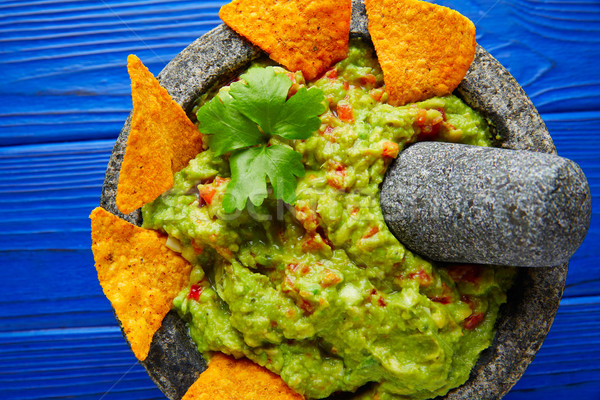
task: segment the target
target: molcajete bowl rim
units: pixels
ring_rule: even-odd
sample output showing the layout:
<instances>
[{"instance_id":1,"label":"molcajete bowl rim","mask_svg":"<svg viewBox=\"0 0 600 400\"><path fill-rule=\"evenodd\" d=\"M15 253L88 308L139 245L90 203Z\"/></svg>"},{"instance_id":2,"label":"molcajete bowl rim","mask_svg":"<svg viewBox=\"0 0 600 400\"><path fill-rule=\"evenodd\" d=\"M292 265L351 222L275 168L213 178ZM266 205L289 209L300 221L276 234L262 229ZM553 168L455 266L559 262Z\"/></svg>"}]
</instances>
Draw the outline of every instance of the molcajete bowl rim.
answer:
<instances>
[{"instance_id":1,"label":"molcajete bowl rim","mask_svg":"<svg viewBox=\"0 0 600 400\"><path fill-rule=\"evenodd\" d=\"M496 326L497 332L492 346L484 351L473 369L469 381L439 399L500 399L516 383L532 360L546 337L558 308L564 287L568 268L567 264L551 268L521 268L514 286L508 294L508 302L501 309ZM507 148L555 153L553 142L540 116L528 97L512 76L486 51L478 45L474 62L455 93L473 108L481 112L493 125L497 136L502 138L496 145ZM264 53L222 24L195 41L182 51L163 69L158 78L161 84L190 116L195 100L199 95L216 86L228 82ZM170 400L179 400L207 366L190 339L185 323L171 310L154 336L148 358L142 363L151 378ZM127 215L120 214L115 204L117 181L129 131L129 117L116 142L107 169L101 197L101 207L137 225L141 225L141 214L139 210ZM353 2L351 36L370 41L364 4L359 0Z\"/></svg>"}]
</instances>

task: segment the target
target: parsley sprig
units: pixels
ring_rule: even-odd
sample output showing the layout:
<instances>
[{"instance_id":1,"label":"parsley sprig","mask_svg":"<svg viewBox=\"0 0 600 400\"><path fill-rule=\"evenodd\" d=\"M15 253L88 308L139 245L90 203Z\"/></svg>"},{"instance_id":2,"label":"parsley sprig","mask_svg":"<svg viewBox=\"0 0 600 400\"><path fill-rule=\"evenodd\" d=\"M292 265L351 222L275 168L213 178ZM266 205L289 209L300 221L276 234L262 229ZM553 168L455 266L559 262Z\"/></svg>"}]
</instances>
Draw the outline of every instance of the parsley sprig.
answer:
<instances>
[{"instance_id":1,"label":"parsley sprig","mask_svg":"<svg viewBox=\"0 0 600 400\"><path fill-rule=\"evenodd\" d=\"M209 136L208 143L217 156L232 152L229 159L231 174L231 181L228 186L223 201L223 209L228 213L245 208L248 199L256 206L260 206L268 194L267 187L267 177L273 189L274 196L290 204L294 203L297 178L303 176L305 172L299 153L284 145L268 145L270 137L277 136L286 139L307 139L319 127L321 122L319 117L326 109L323 92L316 88L307 89L302 87L288 99L288 92L293 82L283 73L276 73L273 67L252 68L240 77L240 81L231 84L229 91L222 91L209 102L203 105L197 112L200 131Z\"/></svg>"}]
</instances>

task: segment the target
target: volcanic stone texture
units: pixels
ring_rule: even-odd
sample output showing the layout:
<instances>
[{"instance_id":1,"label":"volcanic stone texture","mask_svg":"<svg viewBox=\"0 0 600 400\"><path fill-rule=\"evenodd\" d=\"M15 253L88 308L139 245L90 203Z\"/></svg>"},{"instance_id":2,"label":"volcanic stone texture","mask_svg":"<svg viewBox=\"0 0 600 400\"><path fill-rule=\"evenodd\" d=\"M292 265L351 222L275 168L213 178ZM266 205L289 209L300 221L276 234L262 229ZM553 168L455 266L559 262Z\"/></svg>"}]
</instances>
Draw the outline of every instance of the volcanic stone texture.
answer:
<instances>
[{"instance_id":1,"label":"volcanic stone texture","mask_svg":"<svg viewBox=\"0 0 600 400\"><path fill-rule=\"evenodd\" d=\"M591 214L591 196L585 175L574 162L555 155L525 151L435 142L422 142L411 146L400 154L388 170L381 190L380 203L388 226L400 241L413 251L436 261L521 266L556 266L566 262L580 245L588 230Z\"/></svg>"}]
</instances>

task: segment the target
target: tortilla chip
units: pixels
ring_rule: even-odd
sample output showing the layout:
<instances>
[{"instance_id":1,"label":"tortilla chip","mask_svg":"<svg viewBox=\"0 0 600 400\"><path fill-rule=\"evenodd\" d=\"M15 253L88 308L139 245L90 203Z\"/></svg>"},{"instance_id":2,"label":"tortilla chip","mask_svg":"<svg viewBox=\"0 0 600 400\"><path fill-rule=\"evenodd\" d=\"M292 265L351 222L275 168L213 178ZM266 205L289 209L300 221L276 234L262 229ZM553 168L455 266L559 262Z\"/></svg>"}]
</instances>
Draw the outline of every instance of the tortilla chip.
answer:
<instances>
[{"instance_id":1,"label":"tortilla chip","mask_svg":"<svg viewBox=\"0 0 600 400\"><path fill-rule=\"evenodd\" d=\"M169 249L165 245L167 237L155 231L148 230L132 225L98 206L90 215L92 231L92 248L99 280L105 294L110 301L129 341L133 352L139 360L144 360L147 356L154 333L160 328L163 319L171 308L173 300L180 290L187 285L192 266L178 254Z\"/></svg>"},{"instance_id":2,"label":"tortilla chip","mask_svg":"<svg viewBox=\"0 0 600 400\"><path fill-rule=\"evenodd\" d=\"M364 0L369 22L369 30L384 76L384 80L390 104L399 105L422 100L432 97L450 94L462 80L474 58L476 48L475 27L471 21L457 12L448 8L417 0Z\"/></svg>"},{"instance_id":3,"label":"tortilla chip","mask_svg":"<svg viewBox=\"0 0 600 400\"><path fill-rule=\"evenodd\" d=\"M167 92L136 56L130 55L128 59L128 68L131 79L133 110L129 135L125 154L120 170L116 201L117 206L121 212L127 214L156 198L165 191L173 186L173 174L186 166L189 160L195 157L202 149L202 137L196 126L191 122L182 108L174 102Z\"/></svg>"},{"instance_id":4,"label":"tortilla chip","mask_svg":"<svg viewBox=\"0 0 600 400\"><path fill-rule=\"evenodd\" d=\"M302 71L306 80L311 80L323 73L334 63L347 57L352 0L307 0L285 1L261 0L235 0L220 9L219 16L231 28L268 53L272 59L281 64L291 71Z\"/></svg>"},{"instance_id":5,"label":"tortilla chip","mask_svg":"<svg viewBox=\"0 0 600 400\"><path fill-rule=\"evenodd\" d=\"M241 359L237 360L221 353L215 353L210 361L208 369L201 374L199 378L187 391L182 400L304 400L303 396L291 390L279 376L256 364L247 359Z\"/></svg>"}]
</instances>

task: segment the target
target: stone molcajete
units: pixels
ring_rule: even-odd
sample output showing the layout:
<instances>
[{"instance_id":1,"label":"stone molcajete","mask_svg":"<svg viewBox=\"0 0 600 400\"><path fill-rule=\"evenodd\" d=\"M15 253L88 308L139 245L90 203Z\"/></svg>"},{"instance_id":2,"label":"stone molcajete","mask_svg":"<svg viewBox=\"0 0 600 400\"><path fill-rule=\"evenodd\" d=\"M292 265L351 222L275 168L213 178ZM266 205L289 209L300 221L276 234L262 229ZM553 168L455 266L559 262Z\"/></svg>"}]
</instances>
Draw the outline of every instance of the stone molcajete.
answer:
<instances>
[{"instance_id":1,"label":"stone molcajete","mask_svg":"<svg viewBox=\"0 0 600 400\"><path fill-rule=\"evenodd\" d=\"M566 279L567 263L553 268L520 268L514 287L508 294L508 303L502 307L497 324L497 332L493 345L483 352L467 383L449 392L443 399L499 399L516 383L534 357L549 330L558 307ZM492 123L501 140L496 144L501 147L549 153L555 153L555 148L542 120L526 95L509 73L483 49L478 47L473 64L455 93L469 105L478 110ZM169 63L158 77L161 84L190 116L194 101L198 96L217 85L226 83L241 72L254 60L264 55L261 51L225 26L221 25L192 43ZM161 329L156 333L147 359L142 363L153 380L170 400L180 399L206 366L188 335L186 325L172 312L165 318ZM125 125L116 143L107 171L102 194L101 207L139 226L142 218L139 210L128 215L120 214L114 204L119 172L129 131L129 120ZM369 40L366 14L362 2L356 1L353 5L351 36Z\"/></svg>"}]
</instances>

